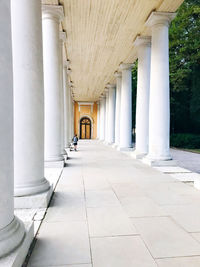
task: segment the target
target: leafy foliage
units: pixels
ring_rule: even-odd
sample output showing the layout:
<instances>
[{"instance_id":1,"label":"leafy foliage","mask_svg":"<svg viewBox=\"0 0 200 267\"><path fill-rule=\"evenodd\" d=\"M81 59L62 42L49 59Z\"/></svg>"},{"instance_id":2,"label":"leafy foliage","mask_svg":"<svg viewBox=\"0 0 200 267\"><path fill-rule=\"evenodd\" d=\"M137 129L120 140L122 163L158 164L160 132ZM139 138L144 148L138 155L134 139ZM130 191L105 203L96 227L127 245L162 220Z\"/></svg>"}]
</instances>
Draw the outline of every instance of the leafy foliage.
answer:
<instances>
[{"instance_id":1,"label":"leafy foliage","mask_svg":"<svg viewBox=\"0 0 200 267\"><path fill-rule=\"evenodd\" d=\"M200 0L185 0L181 7L179 9L176 17L171 24L169 32L169 42L170 70L171 103L171 132L200 132L200 55Z\"/></svg>"},{"instance_id":2,"label":"leafy foliage","mask_svg":"<svg viewBox=\"0 0 200 267\"><path fill-rule=\"evenodd\" d=\"M199 148L200 146L200 135L189 134L185 134L181 133L183 134L172 134L170 140L171 146L176 147L186 148L191 149Z\"/></svg>"}]
</instances>

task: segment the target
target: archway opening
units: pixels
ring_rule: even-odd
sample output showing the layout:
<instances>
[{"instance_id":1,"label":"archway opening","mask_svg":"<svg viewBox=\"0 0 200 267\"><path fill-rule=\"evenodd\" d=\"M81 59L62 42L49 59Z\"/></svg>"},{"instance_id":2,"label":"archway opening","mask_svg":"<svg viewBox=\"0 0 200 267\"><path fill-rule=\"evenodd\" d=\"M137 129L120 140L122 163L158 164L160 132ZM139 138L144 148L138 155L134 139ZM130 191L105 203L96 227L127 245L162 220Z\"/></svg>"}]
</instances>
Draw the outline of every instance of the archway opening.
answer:
<instances>
[{"instance_id":1,"label":"archway opening","mask_svg":"<svg viewBox=\"0 0 200 267\"><path fill-rule=\"evenodd\" d=\"M80 121L80 139L91 139L91 120L89 118L85 117L83 117Z\"/></svg>"}]
</instances>

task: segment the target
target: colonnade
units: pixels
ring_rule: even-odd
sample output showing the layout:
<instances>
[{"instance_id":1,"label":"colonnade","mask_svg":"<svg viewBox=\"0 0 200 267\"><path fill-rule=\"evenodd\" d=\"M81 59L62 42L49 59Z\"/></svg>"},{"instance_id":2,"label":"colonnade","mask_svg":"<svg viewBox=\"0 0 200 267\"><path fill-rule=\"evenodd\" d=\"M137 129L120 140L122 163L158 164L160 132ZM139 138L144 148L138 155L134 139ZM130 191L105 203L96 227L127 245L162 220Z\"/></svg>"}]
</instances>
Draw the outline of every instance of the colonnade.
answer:
<instances>
[{"instance_id":1,"label":"colonnade","mask_svg":"<svg viewBox=\"0 0 200 267\"><path fill-rule=\"evenodd\" d=\"M136 158L144 158L144 161L150 163L154 162L166 164L170 163L171 158L170 154L169 137L170 114L169 105L169 49L168 30L171 20L175 17L175 13L159 12L152 12L145 24L151 29L151 36L138 36L133 44L137 50L138 62L137 96L136 105L136 138L135 149L132 155ZM118 69L114 74L116 78L116 97L114 100L114 91L109 89L111 85L106 85L105 94L101 97L100 112L100 140L104 140L107 144L112 143L120 150L130 150L132 147L132 76L131 78L133 64L127 64L121 63Z\"/></svg>"},{"instance_id":2,"label":"colonnade","mask_svg":"<svg viewBox=\"0 0 200 267\"><path fill-rule=\"evenodd\" d=\"M2 1L0 11L0 61L3 66L0 70L1 89L0 94L0 195L0 257L7 255L21 243L25 235L25 229L23 224L14 214L14 196L21 198L41 194L50 190L50 185L44 176L44 163L63 164L63 155L74 134L74 104L71 89L72 84L69 79L70 63L63 55L63 47L66 40L66 34L60 30L60 22L64 19L63 7L48 5L41 7L41 0L12 0L10 1ZM138 36L134 44L137 48L138 54L138 77L136 123L136 149L134 153L138 157L145 157L150 160L165 161L172 159L169 152L169 66L168 43L168 29L170 21L175 17L174 13L152 12L145 25L151 28L151 36ZM128 150L132 148L132 64L121 63L115 74L116 84L106 84L105 94L101 96L98 110L98 139L117 146L119 150Z\"/></svg>"},{"instance_id":3,"label":"colonnade","mask_svg":"<svg viewBox=\"0 0 200 267\"><path fill-rule=\"evenodd\" d=\"M2 1L0 11L0 34L1 38L0 51L0 60L2 67L0 71L1 88L0 93L0 165L0 258L7 255L21 244L26 234L24 224L14 214L14 197L23 201L23 198L44 196L50 192L50 184L44 176L44 163L53 164L58 163L62 166L64 162L63 155L73 136L73 105L69 77L69 61L63 57L63 48L66 37L65 33L60 30L60 22L64 19L63 6L41 6L41 0L12 0L10 1Z\"/></svg>"}]
</instances>

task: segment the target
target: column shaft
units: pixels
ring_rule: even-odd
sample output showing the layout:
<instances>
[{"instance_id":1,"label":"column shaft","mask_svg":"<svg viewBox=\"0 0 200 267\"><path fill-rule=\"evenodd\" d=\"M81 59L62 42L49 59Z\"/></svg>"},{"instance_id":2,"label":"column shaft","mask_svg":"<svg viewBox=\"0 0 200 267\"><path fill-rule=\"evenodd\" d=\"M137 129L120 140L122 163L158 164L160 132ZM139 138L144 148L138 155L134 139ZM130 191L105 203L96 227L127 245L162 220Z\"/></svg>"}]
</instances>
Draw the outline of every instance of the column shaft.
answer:
<instances>
[{"instance_id":1,"label":"column shaft","mask_svg":"<svg viewBox=\"0 0 200 267\"><path fill-rule=\"evenodd\" d=\"M105 142L108 142L108 132L109 134L108 130L109 124L108 126L109 111L109 93L110 92L106 91L106 106L105 121Z\"/></svg>"},{"instance_id":2,"label":"column shaft","mask_svg":"<svg viewBox=\"0 0 200 267\"><path fill-rule=\"evenodd\" d=\"M61 125L61 154L65 154L65 149L64 151L65 145L65 139L64 141L65 132L64 134L65 128L65 123L64 118L65 116L64 111L65 113L64 106L64 97L65 93L64 91L65 87L64 82L64 75L63 70L64 66L63 57L64 43L66 40L66 36L65 32L60 32L60 99L60 107Z\"/></svg>"},{"instance_id":3,"label":"column shaft","mask_svg":"<svg viewBox=\"0 0 200 267\"><path fill-rule=\"evenodd\" d=\"M168 32L169 24L170 20L174 17L174 13L153 12L149 18L147 22L147 26L150 26L152 30L152 39L151 62L150 94L149 121L149 152L148 157L154 160L167 160L171 159L169 148L169 136L170 116L169 93L169 55Z\"/></svg>"},{"instance_id":4,"label":"column shaft","mask_svg":"<svg viewBox=\"0 0 200 267\"><path fill-rule=\"evenodd\" d=\"M132 68L133 64L121 64L120 66L122 73L122 80L121 95L120 124L120 150L124 150L128 149L132 147Z\"/></svg>"},{"instance_id":5,"label":"column shaft","mask_svg":"<svg viewBox=\"0 0 200 267\"><path fill-rule=\"evenodd\" d=\"M100 125L101 127L100 122L100 101L98 101L97 104L97 139L100 139Z\"/></svg>"},{"instance_id":6,"label":"column shaft","mask_svg":"<svg viewBox=\"0 0 200 267\"><path fill-rule=\"evenodd\" d=\"M63 15L63 8L60 6L43 6L43 37L44 71L44 77L45 99L45 161L59 161L63 160L61 153L61 139L62 133L61 108L61 92L60 88L62 87L61 81L60 54L59 26L59 22Z\"/></svg>"},{"instance_id":7,"label":"column shaft","mask_svg":"<svg viewBox=\"0 0 200 267\"><path fill-rule=\"evenodd\" d=\"M115 91L116 89L115 85L110 85L109 88L109 105L108 122L108 142L109 144L113 144L115 140L115 94L116 96Z\"/></svg>"},{"instance_id":8,"label":"column shaft","mask_svg":"<svg viewBox=\"0 0 200 267\"><path fill-rule=\"evenodd\" d=\"M2 1L0 11L0 34L1 38L0 47L0 61L3 65L0 69L0 125L0 165L0 258L8 254L19 246L24 237L25 232L24 227L21 221L14 217L14 201L13 197L14 181L14 159L13 144L14 146L13 137L13 76L12 78L13 70L12 62L11 27L11 18L10 14L11 12L10 1Z\"/></svg>"},{"instance_id":9,"label":"column shaft","mask_svg":"<svg viewBox=\"0 0 200 267\"><path fill-rule=\"evenodd\" d=\"M115 73L116 81L116 104L115 121L115 143L118 147L120 143L120 117L121 101L121 81L122 77L120 72L116 72L118 73Z\"/></svg>"},{"instance_id":10,"label":"column shaft","mask_svg":"<svg viewBox=\"0 0 200 267\"><path fill-rule=\"evenodd\" d=\"M136 147L135 152L139 158L144 155L148 153L148 147L149 125L149 99L150 77L150 71L151 49L151 37L138 37L133 45L137 46L138 60L137 90L136 111Z\"/></svg>"},{"instance_id":11,"label":"column shaft","mask_svg":"<svg viewBox=\"0 0 200 267\"><path fill-rule=\"evenodd\" d=\"M102 142L105 138L105 97L102 97L100 103L100 140L102 140Z\"/></svg>"},{"instance_id":12,"label":"column shaft","mask_svg":"<svg viewBox=\"0 0 200 267\"><path fill-rule=\"evenodd\" d=\"M64 144L65 148L69 148L69 98L69 90L67 69L67 65L65 64L64 63L63 74L64 92Z\"/></svg>"},{"instance_id":13,"label":"column shaft","mask_svg":"<svg viewBox=\"0 0 200 267\"><path fill-rule=\"evenodd\" d=\"M22 196L39 193L49 189L49 184L44 177L44 97L43 74L42 45L42 32L41 9L41 4L39 0L23 0L15 1L13 0L11 5L12 17L12 33L13 55L13 68L14 90L14 165L15 187L15 196Z\"/></svg>"}]
</instances>

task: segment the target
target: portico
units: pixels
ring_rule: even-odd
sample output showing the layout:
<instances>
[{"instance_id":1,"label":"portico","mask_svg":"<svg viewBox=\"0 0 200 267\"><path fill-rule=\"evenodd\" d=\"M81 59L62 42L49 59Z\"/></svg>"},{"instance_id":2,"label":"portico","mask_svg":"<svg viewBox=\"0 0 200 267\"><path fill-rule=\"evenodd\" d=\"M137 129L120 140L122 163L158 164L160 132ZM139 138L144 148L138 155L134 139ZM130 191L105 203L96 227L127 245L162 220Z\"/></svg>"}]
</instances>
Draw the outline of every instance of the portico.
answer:
<instances>
[{"instance_id":1,"label":"portico","mask_svg":"<svg viewBox=\"0 0 200 267\"><path fill-rule=\"evenodd\" d=\"M177 9L184 0L166 0L150 1L142 0L114 1L104 0L100 1L56 0L15 0L3 0L0 7L0 58L2 67L0 71L1 82L0 113L0 147L2 152L0 156L0 258L6 258L17 248L23 245L29 235L28 248L33 238L32 227L28 233L24 223L14 216L14 196L15 198L15 208L27 208L40 207L40 201L46 208L53 193L53 187L44 175L44 168L64 168L64 157L74 134L83 139L98 139L107 146L111 146L121 151L129 151L137 158L143 158L143 162L153 165L174 165L169 149L169 121L170 115L169 104L169 80L168 29ZM132 69L138 59L137 107L136 114L136 138L135 151L133 151L132 128ZM20 257L22 263L26 255ZM15 266L11 264L5 267Z\"/></svg>"}]
</instances>

